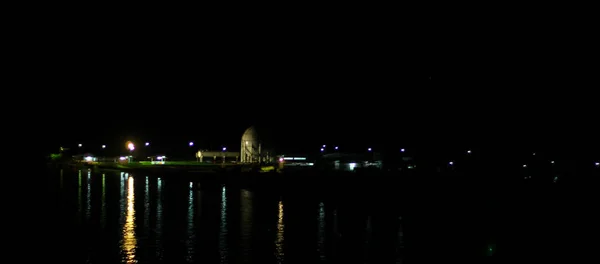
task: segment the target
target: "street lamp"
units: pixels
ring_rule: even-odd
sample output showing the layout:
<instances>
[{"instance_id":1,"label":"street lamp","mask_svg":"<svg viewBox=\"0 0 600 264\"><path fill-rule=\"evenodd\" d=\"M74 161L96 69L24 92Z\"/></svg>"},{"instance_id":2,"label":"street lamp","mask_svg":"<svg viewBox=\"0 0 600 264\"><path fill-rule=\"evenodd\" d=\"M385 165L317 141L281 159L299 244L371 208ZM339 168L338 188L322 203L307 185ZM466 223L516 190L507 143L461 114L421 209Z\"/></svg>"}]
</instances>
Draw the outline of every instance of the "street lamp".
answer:
<instances>
[{"instance_id":1,"label":"street lamp","mask_svg":"<svg viewBox=\"0 0 600 264\"><path fill-rule=\"evenodd\" d=\"M82 144L78 144L78 147L82 147Z\"/></svg>"},{"instance_id":2,"label":"street lamp","mask_svg":"<svg viewBox=\"0 0 600 264\"><path fill-rule=\"evenodd\" d=\"M338 150L338 146L335 146L334 149L337 150Z\"/></svg>"},{"instance_id":3,"label":"street lamp","mask_svg":"<svg viewBox=\"0 0 600 264\"><path fill-rule=\"evenodd\" d=\"M189 146L193 146L194 144L194 142L189 142Z\"/></svg>"},{"instance_id":4,"label":"street lamp","mask_svg":"<svg viewBox=\"0 0 600 264\"><path fill-rule=\"evenodd\" d=\"M222 150L224 152L228 149L225 147L223 147Z\"/></svg>"},{"instance_id":5,"label":"street lamp","mask_svg":"<svg viewBox=\"0 0 600 264\"><path fill-rule=\"evenodd\" d=\"M145 142L145 146L149 146L151 144L149 142Z\"/></svg>"},{"instance_id":6,"label":"street lamp","mask_svg":"<svg viewBox=\"0 0 600 264\"><path fill-rule=\"evenodd\" d=\"M102 145L102 148L105 149L106 147L106 145Z\"/></svg>"},{"instance_id":7,"label":"street lamp","mask_svg":"<svg viewBox=\"0 0 600 264\"><path fill-rule=\"evenodd\" d=\"M131 155L134 149L135 149L135 145L131 141L127 141L126 143L126 147L130 152L130 156L128 158L128 162L131 162L132 160L132 155Z\"/></svg>"},{"instance_id":8,"label":"street lamp","mask_svg":"<svg viewBox=\"0 0 600 264\"><path fill-rule=\"evenodd\" d=\"M372 150L372 148L368 148L368 151L371 152Z\"/></svg>"}]
</instances>

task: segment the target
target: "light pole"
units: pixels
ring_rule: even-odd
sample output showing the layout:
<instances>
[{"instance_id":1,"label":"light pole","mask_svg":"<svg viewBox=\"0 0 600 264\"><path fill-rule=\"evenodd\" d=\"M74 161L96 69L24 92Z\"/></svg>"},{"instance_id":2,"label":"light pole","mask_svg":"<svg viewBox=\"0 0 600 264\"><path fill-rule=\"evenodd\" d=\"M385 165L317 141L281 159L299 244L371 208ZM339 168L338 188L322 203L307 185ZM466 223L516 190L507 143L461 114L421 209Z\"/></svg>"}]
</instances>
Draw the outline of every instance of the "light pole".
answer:
<instances>
[{"instance_id":1,"label":"light pole","mask_svg":"<svg viewBox=\"0 0 600 264\"><path fill-rule=\"evenodd\" d=\"M126 144L127 149L130 151L129 159L128 159L130 163L132 160L132 152L134 151L135 147L136 146L132 143L134 142L128 141Z\"/></svg>"}]
</instances>

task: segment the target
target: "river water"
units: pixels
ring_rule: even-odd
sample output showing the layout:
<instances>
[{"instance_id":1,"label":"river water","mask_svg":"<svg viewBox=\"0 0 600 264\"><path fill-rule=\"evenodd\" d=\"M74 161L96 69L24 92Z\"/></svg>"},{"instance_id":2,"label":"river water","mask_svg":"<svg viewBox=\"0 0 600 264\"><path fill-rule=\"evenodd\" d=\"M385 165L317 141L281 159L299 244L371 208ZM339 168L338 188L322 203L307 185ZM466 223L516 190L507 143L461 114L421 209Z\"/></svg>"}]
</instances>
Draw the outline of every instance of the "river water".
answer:
<instances>
[{"instance_id":1,"label":"river water","mask_svg":"<svg viewBox=\"0 0 600 264\"><path fill-rule=\"evenodd\" d=\"M308 188L304 185L283 187L269 186L247 186L181 179L176 176L167 177L139 175L134 173L95 171L84 169L60 169L51 172L52 183L50 187L57 197L56 212L62 223L57 227L64 236L60 242L67 251L64 261L70 263L316 263L402 263L405 256L405 212L402 200L393 192L368 192L358 189L346 190L343 194L326 188Z\"/></svg>"}]
</instances>

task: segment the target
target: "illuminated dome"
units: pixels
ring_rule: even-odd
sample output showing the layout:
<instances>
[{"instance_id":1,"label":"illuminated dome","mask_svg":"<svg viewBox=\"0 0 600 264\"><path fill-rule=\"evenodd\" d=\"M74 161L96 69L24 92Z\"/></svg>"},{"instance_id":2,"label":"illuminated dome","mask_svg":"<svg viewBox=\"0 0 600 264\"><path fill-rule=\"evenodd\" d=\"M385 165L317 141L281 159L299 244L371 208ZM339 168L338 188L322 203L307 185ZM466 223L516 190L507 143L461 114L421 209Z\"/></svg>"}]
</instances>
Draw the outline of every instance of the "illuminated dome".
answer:
<instances>
[{"instance_id":1,"label":"illuminated dome","mask_svg":"<svg viewBox=\"0 0 600 264\"><path fill-rule=\"evenodd\" d=\"M268 162L271 158L270 151L265 150L262 134L259 134L257 129L254 125L246 129L242 137L241 142L240 161L247 163L253 163Z\"/></svg>"}]
</instances>

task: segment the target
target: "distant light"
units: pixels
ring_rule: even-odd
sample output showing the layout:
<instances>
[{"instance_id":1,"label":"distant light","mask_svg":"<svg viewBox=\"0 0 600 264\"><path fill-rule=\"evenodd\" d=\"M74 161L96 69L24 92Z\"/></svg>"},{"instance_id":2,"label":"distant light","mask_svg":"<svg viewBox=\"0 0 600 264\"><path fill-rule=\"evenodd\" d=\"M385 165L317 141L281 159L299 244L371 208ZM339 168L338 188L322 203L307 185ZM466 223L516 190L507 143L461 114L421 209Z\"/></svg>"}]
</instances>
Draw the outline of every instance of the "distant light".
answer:
<instances>
[{"instance_id":1,"label":"distant light","mask_svg":"<svg viewBox=\"0 0 600 264\"><path fill-rule=\"evenodd\" d=\"M193 142L189 142L189 146L193 146L195 144Z\"/></svg>"},{"instance_id":2,"label":"distant light","mask_svg":"<svg viewBox=\"0 0 600 264\"><path fill-rule=\"evenodd\" d=\"M405 152L405 149L403 148L399 151L404 152Z\"/></svg>"},{"instance_id":3,"label":"distant light","mask_svg":"<svg viewBox=\"0 0 600 264\"><path fill-rule=\"evenodd\" d=\"M106 145L102 145L103 150L105 147L106 149Z\"/></svg>"},{"instance_id":4,"label":"distant light","mask_svg":"<svg viewBox=\"0 0 600 264\"><path fill-rule=\"evenodd\" d=\"M454 164L452 160L451 162L450 160L449 165L453 165Z\"/></svg>"},{"instance_id":5,"label":"distant light","mask_svg":"<svg viewBox=\"0 0 600 264\"><path fill-rule=\"evenodd\" d=\"M596 162L595 164L596 166L600 166L600 162Z\"/></svg>"},{"instance_id":6,"label":"distant light","mask_svg":"<svg viewBox=\"0 0 600 264\"><path fill-rule=\"evenodd\" d=\"M128 158L124 157L121 157L118 159L122 160L126 160Z\"/></svg>"},{"instance_id":7,"label":"distant light","mask_svg":"<svg viewBox=\"0 0 600 264\"><path fill-rule=\"evenodd\" d=\"M82 144L78 144L78 147L82 147Z\"/></svg>"},{"instance_id":8,"label":"distant light","mask_svg":"<svg viewBox=\"0 0 600 264\"><path fill-rule=\"evenodd\" d=\"M225 147L223 147L222 150L225 151L228 149Z\"/></svg>"},{"instance_id":9,"label":"distant light","mask_svg":"<svg viewBox=\"0 0 600 264\"><path fill-rule=\"evenodd\" d=\"M84 158L86 159L85 160L89 162L93 160L93 157L89 156L88 156Z\"/></svg>"},{"instance_id":10,"label":"distant light","mask_svg":"<svg viewBox=\"0 0 600 264\"><path fill-rule=\"evenodd\" d=\"M324 148L321 148L320 151L323 152L324 150Z\"/></svg>"},{"instance_id":11,"label":"distant light","mask_svg":"<svg viewBox=\"0 0 600 264\"><path fill-rule=\"evenodd\" d=\"M335 146L334 149L337 150L338 150L338 146Z\"/></svg>"},{"instance_id":12,"label":"distant light","mask_svg":"<svg viewBox=\"0 0 600 264\"><path fill-rule=\"evenodd\" d=\"M468 154L472 154L470 153L473 151L469 150L467 152Z\"/></svg>"},{"instance_id":13,"label":"distant light","mask_svg":"<svg viewBox=\"0 0 600 264\"><path fill-rule=\"evenodd\" d=\"M522 166L525 168L528 166L525 164Z\"/></svg>"},{"instance_id":14,"label":"distant light","mask_svg":"<svg viewBox=\"0 0 600 264\"><path fill-rule=\"evenodd\" d=\"M157 157L158 160L161 160L164 159L160 156Z\"/></svg>"},{"instance_id":15,"label":"distant light","mask_svg":"<svg viewBox=\"0 0 600 264\"><path fill-rule=\"evenodd\" d=\"M149 146L150 144L151 143L147 142L146 141L145 146Z\"/></svg>"},{"instance_id":16,"label":"distant light","mask_svg":"<svg viewBox=\"0 0 600 264\"><path fill-rule=\"evenodd\" d=\"M554 164L556 162L552 161L551 160L551 164Z\"/></svg>"},{"instance_id":17,"label":"distant light","mask_svg":"<svg viewBox=\"0 0 600 264\"><path fill-rule=\"evenodd\" d=\"M356 165L356 163L349 163L349 170L351 170L351 171L355 169Z\"/></svg>"},{"instance_id":18,"label":"distant light","mask_svg":"<svg viewBox=\"0 0 600 264\"><path fill-rule=\"evenodd\" d=\"M131 151L133 151L135 148L134 144L131 142L130 141L127 145L127 148Z\"/></svg>"},{"instance_id":19,"label":"distant light","mask_svg":"<svg viewBox=\"0 0 600 264\"><path fill-rule=\"evenodd\" d=\"M372 148L368 148L368 151L372 151Z\"/></svg>"},{"instance_id":20,"label":"distant light","mask_svg":"<svg viewBox=\"0 0 600 264\"><path fill-rule=\"evenodd\" d=\"M535 156L536 154L534 151L533 155Z\"/></svg>"},{"instance_id":21,"label":"distant light","mask_svg":"<svg viewBox=\"0 0 600 264\"><path fill-rule=\"evenodd\" d=\"M324 148L327 146L325 145L321 146Z\"/></svg>"},{"instance_id":22,"label":"distant light","mask_svg":"<svg viewBox=\"0 0 600 264\"><path fill-rule=\"evenodd\" d=\"M280 157L279 162L283 162L284 160L285 159L281 158Z\"/></svg>"}]
</instances>

